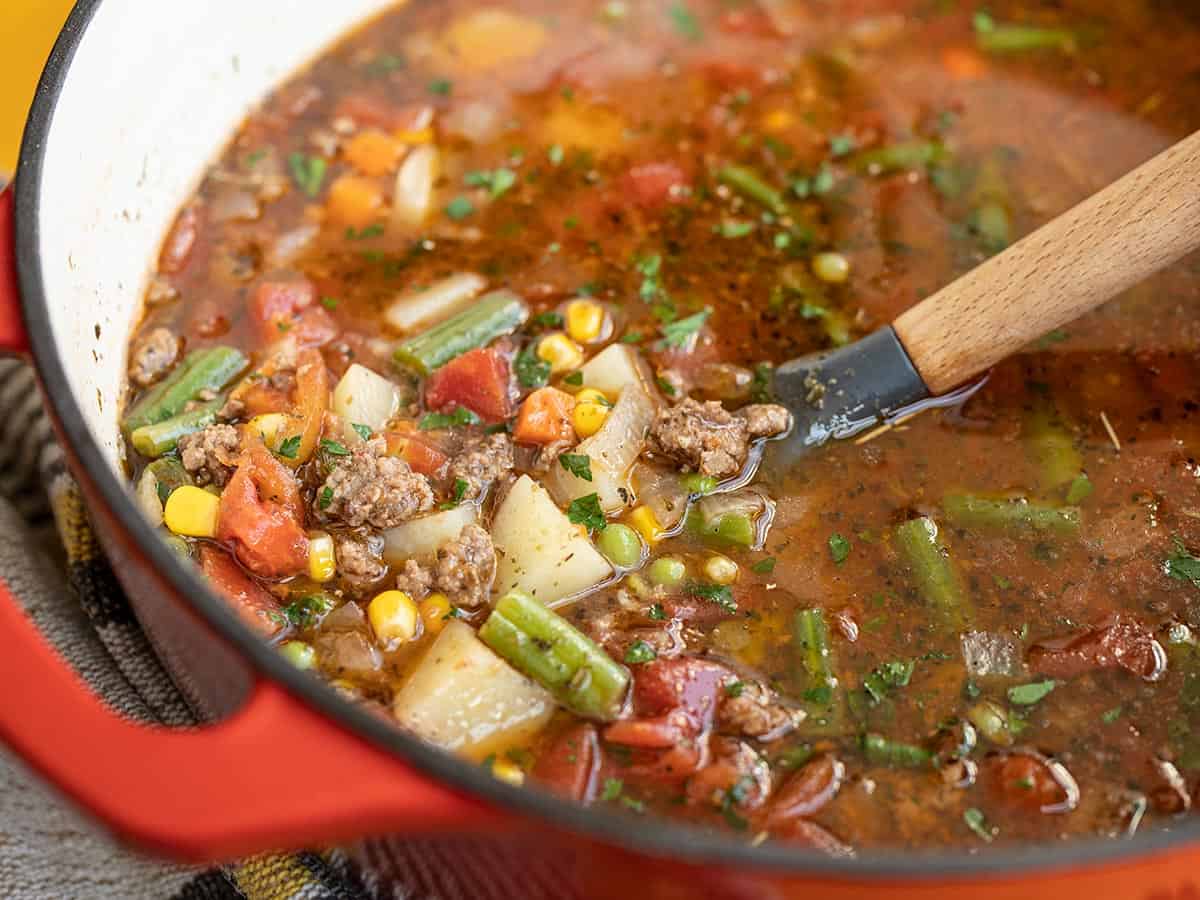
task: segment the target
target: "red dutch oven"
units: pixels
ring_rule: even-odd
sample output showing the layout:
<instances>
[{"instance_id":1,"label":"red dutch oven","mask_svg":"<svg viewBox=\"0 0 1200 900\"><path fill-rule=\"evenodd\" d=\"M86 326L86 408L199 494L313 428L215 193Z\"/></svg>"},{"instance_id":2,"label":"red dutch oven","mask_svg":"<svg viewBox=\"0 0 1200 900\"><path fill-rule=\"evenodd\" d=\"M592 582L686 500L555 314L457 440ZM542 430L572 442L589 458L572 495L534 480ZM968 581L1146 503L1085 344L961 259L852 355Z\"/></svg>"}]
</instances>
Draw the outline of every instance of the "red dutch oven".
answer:
<instances>
[{"instance_id":1,"label":"red dutch oven","mask_svg":"<svg viewBox=\"0 0 1200 900\"><path fill-rule=\"evenodd\" d=\"M184 732L131 723L107 708L40 636L7 591L0 593L0 737L55 787L128 843L167 857L196 862L373 837L390 841L448 833L509 849L514 867L530 852L562 870L563 896L642 898L908 898L1058 898L1070 890L1096 899L1180 900L1200 898L1200 820L1183 821L1174 830L1116 842L1081 842L983 852L873 852L838 860L786 846L750 846L667 822L577 807L536 789L515 789L341 701L334 691L294 668L247 630L190 567L182 565L138 513L120 470L116 425L126 344L150 261L171 219L208 161L258 97L353 24L389 5L383 0L289 0L287 4L210 0L202 4L80 0L57 44L33 104L14 189L0 195L0 349L32 357L61 443L89 500L98 533L139 619L174 679L209 725Z\"/></svg>"}]
</instances>

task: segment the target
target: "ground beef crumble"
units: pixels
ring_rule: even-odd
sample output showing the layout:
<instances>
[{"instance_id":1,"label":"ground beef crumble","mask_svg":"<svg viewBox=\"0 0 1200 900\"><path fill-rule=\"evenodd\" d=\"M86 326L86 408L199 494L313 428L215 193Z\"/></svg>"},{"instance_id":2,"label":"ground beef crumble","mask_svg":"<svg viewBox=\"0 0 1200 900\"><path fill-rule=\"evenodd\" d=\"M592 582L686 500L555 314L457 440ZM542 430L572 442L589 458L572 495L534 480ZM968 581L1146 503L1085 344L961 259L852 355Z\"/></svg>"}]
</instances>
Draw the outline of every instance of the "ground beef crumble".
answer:
<instances>
[{"instance_id":1,"label":"ground beef crumble","mask_svg":"<svg viewBox=\"0 0 1200 900\"><path fill-rule=\"evenodd\" d=\"M193 477L197 485L204 486L210 484L222 487L229 481L236 467L241 450L241 434L236 427L226 424L214 424L200 431L180 438L178 445L182 465Z\"/></svg>"},{"instance_id":2,"label":"ground beef crumble","mask_svg":"<svg viewBox=\"0 0 1200 900\"><path fill-rule=\"evenodd\" d=\"M152 330L140 338L132 348L129 366L129 376L131 381L138 386L147 387L161 379L174 365L178 359L181 345L179 338L168 329L160 327Z\"/></svg>"},{"instance_id":3,"label":"ground beef crumble","mask_svg":"<svg viewBox=\"0 0 1200 900\"><path fill-rule=\"evenodd\" d=\"M732 477L741 471L746 462L751 441L784 433L790 425L790 415L784 407L773 404L755 404L730 414L718 401L701 402L688 398L675 406L662 409L650 432L650 448L654 451L672 459L691 470L720 479Z\"/></svg>"},{"instance_id":4,"label":"ground beef crumble","mask_svg":"<svg viewBox=\"0 0 1200 900\"><path fill-rule=\"evenodd\" d=\"M474 499L485 493L489 485L513 469L514 463L513 442L506 432L487 436L466 445L451 463L448 478L452 484L461 479L468 485L462 499Z\"/></svg>"},{"instance_id":5,"label":"ground beef crumble","mask_svg":"<svg viewBox=\"0 0 1200 900\"><path fill-rule=\"evenodd\" d=\"M379 581L387 573L387 568L382 559L383 537L377 534L359 535L343 533L335 536L337 568L340 576L347 586L358 589L369 587Z\"/></svg>"},{"instance_id":6,"label":"ground beef crumble","mask_svg":"<svg viewBox=\"0 0 1200 900\"><path fill-rule=\"evenodd\" d=\"M341 522L352 528L367 526L377 529L391 528L417 515L431 510L435 504L435 496L428 478L414 471L401 459L386 455L386 442L377 438L365 443L339 462L316 492L315 506L320 517Z\"/></svg>"},{"instance_id":7,"label":"ground beef crumble","mask_svg":"<svg viewBox=\"0 0 1200 900\"><path fill-rule=\"evenodd\" d=\"M719 732L767 741L779 738L791 731L806 716L802 710L793 709L783 705L771 690L756 682L737 682L735 690L728 689L718 711L717 723Z\"/></svg>"},{"instance_id":8,"label":"ground beef crumble","mask_svg":"<svg viewBox=\"0 0 1200 900\"><path fill-rule=\"evenodd\" d=\"M496 554L491 537L487 530L475 524L465 526L459 537L440 548L432 567L423 566L414 560L408 560L397 577L396 587L418 599L434 591L445 594L455 605L470 609L478 608L487 602L496 569Z\"/></svg>"}]
</instances>

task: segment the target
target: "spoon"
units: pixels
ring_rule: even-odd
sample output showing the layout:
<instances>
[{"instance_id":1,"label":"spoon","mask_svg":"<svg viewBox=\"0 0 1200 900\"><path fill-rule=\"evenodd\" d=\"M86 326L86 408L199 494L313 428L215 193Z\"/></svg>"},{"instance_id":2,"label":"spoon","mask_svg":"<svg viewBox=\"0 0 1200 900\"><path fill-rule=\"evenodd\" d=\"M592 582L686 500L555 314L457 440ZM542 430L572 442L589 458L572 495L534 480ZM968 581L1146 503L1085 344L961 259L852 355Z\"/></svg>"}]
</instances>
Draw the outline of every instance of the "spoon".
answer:
<instances>
[{"instance_id":1,"label":"spoon","mask_svg":"<svg viewBox=\"0 0 1200 900\"><path fill-rule=\"evenodd\" d=\"M1200 134L1196 132L900 315L894 322L847 346L791 360L775 369L773 388L776 399L793 413L795 424L788 437L774 446L775 464L789 465L805 451L830 439L848 438L882 422L893 421L929 406L959 402L971 391L960 387L1030 342L1093 309L1200 247Z\"/></svg>"}]
</instances>

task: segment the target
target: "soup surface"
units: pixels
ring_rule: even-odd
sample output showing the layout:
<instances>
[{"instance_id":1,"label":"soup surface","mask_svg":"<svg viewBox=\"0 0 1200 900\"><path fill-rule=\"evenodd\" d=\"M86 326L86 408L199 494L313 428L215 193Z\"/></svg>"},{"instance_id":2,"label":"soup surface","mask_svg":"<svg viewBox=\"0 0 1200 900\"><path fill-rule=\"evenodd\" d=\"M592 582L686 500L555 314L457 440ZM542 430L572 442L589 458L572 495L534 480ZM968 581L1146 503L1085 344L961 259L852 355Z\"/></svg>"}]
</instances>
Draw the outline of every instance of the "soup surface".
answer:
<instances>
[{"instance_id":1,"label":"soup surface","mask_svg":"<svg viewBox=\"0 0 1200 900\"><path fill-rule=\"evenodd\" d=\"M269 97L206 177L168 236L130 353L129 459L139 503L266 640L370 709L514 782L535 782L583 803L678 818L754 841L789 841L844 855L869 846L983 845L1164 828L1189 811L1200 776L1200 479L1198 411L1200 260L1189 260L999 366L969 400L821 449L787 472L774 463L774 444L791 422L771 398L772 364L858 338L1200 125L1200 20L1183 5L1147 0L969 4L952 0L527 2L491 7L466 2L412 3L371 23Z\"/></svg>"}]
</instances>

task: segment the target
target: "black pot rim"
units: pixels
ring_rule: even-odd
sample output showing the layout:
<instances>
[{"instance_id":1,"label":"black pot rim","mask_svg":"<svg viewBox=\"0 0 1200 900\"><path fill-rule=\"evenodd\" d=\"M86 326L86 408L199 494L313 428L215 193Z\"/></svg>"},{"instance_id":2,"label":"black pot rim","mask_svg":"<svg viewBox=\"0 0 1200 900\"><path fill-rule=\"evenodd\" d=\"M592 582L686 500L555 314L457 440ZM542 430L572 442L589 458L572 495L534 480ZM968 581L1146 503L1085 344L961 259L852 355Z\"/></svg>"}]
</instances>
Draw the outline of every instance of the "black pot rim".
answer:
<instances>
[{"instance_id":1,"label":"black pot rim","mask_svg":"<svg viewBox=\"0 0 1200 900\"><path fill-rule=\"evenodd\" d=\"M1200 818L1170 830L1138 835L1126 840L1083 839L1061 844L1004 848L974 855L960 848L926 852L898 850L867 851L854 859L835 859L814 851L769 843L756 847L662 819L637 819L600 808L584 808L541 790L511 787L498 781L479 766L444 753L354 707L318 680L304 675L249 630L192 569L179 561L137 510L130 493L112 471L100 447L85 425L80 402L74 395L52 337L38 248L40 198L46 147L52 119L77 50L103 0L78 0L57 40L40 81L26 125L15 183L15 245L23 316L48 405L82 468L76 471L174 591L186 600L210 627L239 652L255 671L341 726L380 746L436 781L489 804L640 855L704 866L718 866L748 874L820 877L849 881L909 881L1012 878L1089 865L1116 864L1196 843L1200 833Z\"/></svg>"}]
</instances>

